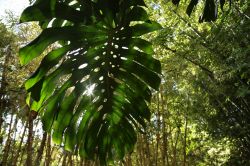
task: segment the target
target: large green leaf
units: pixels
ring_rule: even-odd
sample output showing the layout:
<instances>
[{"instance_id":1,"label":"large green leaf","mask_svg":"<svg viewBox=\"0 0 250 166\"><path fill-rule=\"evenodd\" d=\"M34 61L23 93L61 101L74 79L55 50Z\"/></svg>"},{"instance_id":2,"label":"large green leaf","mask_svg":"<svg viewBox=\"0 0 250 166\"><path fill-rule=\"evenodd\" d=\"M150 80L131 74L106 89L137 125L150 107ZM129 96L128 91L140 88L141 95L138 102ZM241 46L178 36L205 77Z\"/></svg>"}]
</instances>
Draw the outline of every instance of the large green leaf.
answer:
<instances>
[{"instance_id":1,"label":"large green leaf","mask_svg":"<svg viewBox=\"0 0 250 166\"><path fill-rule=\"evenodd\" d=\"M146 120L150 120L150 112L148 106L151 96L151 88L157 90L160 83L161 66L159 61L152 57L153 51L151 43L141 38L143 35L162 28L159 24L150 20L143 6L145 6L143 0L136 0L126 1L122 0L72 1L65 1L47 0L43 2L38 0L32 6L25 9L21 17L21 21L39 21L44 30L35 40L20 50L20 60L22 64L26 64L42 54L47 47L56 42L61 43L60 48L55 48L46 55L35 72L25 83L25 87L30 94L32 101L30 105L32 110L39 111L43 121L43 126L45 130L52 133L52 137L55 143L64 145L66 149L78 153L84 157L93 158L98 157L104 166L108 160L116 158L122 159L126 153L131 152L136 141L136 129L143 130L146 126Z\"/></svg>"}]
</instances>

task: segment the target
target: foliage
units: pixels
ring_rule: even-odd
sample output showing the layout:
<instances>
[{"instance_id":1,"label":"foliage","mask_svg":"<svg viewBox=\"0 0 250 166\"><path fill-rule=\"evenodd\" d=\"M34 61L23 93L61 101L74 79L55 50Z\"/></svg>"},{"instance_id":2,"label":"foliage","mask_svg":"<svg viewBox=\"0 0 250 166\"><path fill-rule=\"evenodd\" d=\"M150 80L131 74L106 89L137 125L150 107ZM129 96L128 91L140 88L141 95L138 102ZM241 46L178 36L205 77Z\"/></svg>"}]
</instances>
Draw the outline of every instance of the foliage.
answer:
<instances>
[{"instance_id":1,"label":"foliage","mask_svg":"<svg viewBox=\"0 0 250 166\"><path fill-rule=\"evenodd\" d=\"M162 73L167 78L172 78L166 82L171 83L167 89L176 89L176 91L186 92L195 104L195 106L191 111L190 115L200 122L200 127L209 133L212 138L219 139L228 139L235 145L231 148L231 157L226 164L231 165L249 165L249 160L247 156L249 156L249 131L248 127L249 121L249 45L249 35L247 35L249 31L249 4L235 3L231 13L224 13L221 18L212 24L206 24L198 25L191 20L187 20L184 13L173 10L169 12L169 8L161 3L162 8L161 15L168 15L169 17L181 20L180 22L173 20L166 20L162 25L167 27L160 34L155 41L160 48L159 54L164 54L166 57L161 59L163 71L167 68L166 73ZM190 94L195 93L192 97Z\"/></svg>"},{"instance_id":2,"label":"foliage","mask_svg":"<svg viewBox=\"0 0 250 166\"><path fill-rule=\"evenodd\" d=\"M248 165L249 147L249 50L249 5L243 1L234 1L231 12L218 13L222 15L216 22L199 24L196 22L203 11L202 1L195 8L196 12L192 13L189 18L185 11L190 2L180 1L178 8L165 1L146 1L148 8L140 5L131 7L128 11L135 9L146 10L152 20L157 20L164 27L157 37L157 33L146 34L142 37L154 43L154 55L161 61L162 71L162 81L158 92L153 91L151 102L145 101L151 111L151 117L145 130L137 121L137 128L143 131L143 134L136 134L137 141L133 153L129 153L119 161L114 161L113 165L149 165ZM59 165L100 165L95 156L93 161L85 160L78 155L76 151L71 152L63 149L65 137L61 138L63 143L59 146L51 144L51 136L41 131L41 120L32 110L29 114L24 104L24 98L26 94L21 88L22 83L30 73L34 72L34 67L38 67L41 59L69 45L76 45L60 39L53 41L43 53L32 60L29 64L21 68L15 56L17 50L16 46L22 46L31 40L32 36L37 36L38 30L35 24L22 24L16 27L9 27L16 24L15 19L10 18L7 26L1 34L1 41L6 42L2 47L0 72L6 82L2 96L8 96L8 105L2 105L3 101L1 96L2 125L1 130L0 158L2 165L22 165L26 164L33 165ZM39 22L45 32L49 29L56 29L76 27L95 27L90 30L98 30L97 23L102 24L104 17L91 17L80 25L72 22L60 20L62 15L76 22L78 17L70 17L67 13L72 13L71 7L76 9L78 14L86 10L76 8L78 4L63 1L63 3L70 3L71 8L64 13L57 13L45 3L41 1L35 3L36 8L29 7L27 10L34 12L31 17L26 15L26 19L34 18L36 12L40 13L39 19L46 19ZM89 107L97 105L91 101L98 100L98 80L92 84L93 76L99 77L101 68L95 70L94 66L88 77L84 77L85 84L94 89L92 95L88 87L84 87L85 97L89 100L84 107L89 103ZM41 105L40 114L46 113L46 107L65 82L72 78L71 70L54 82L55 90L47 100ZM63 66L65 61L70 61L69 54L74 54L79 60L81 56L77 52L68 51L59 62L59 66L53 66L42 74L44 79ZM133 90L141 84L136 81L127 82L130 79L122 79L119 72L116 78L112 75L108 76L118 84L128 84L129 89L125 91L127 96L131 96L127 91L138 92ZM104 55L99 54L95 60L84 54L85 62L102 63ZM130 28L139 24L151 25L146 16L144 21L133 21L128 25ZM64 97L70 99L77 90L71 87L65 93ZM38 103L34 100L40 95L33 95L30 105L35 108ZM152 89L134 73L130 74L143 83L147 89ZM81 65L80 60L75 68L81 66L86 71L90 64ZM101 33L107 34L107 27L105 32L101 31L91 33L93 37L97 36ZM127 50L135 49L145 53L141 48L131 45ZM13 46L11 52L4 49L9 43ZM78 126L85 114L81 114L76 124ZM123 56L122 62L127 62L132 56L127 57ZM118 118L115 113L111 115L115 123ZM89 31L84 35L92 42ZM80 98L75 102L78 107L82 96L75 96ZM63 97L62 106L68 106ZM100 153L97 148L93 148L94 153ZM113 159L119 158L112 151ZM224 10L231 6L224 4ZM128 73L125 69L121 69L123 73ZM101 52L108 47L104 45ZM124 49L113 49L117 52ZM38 78L36 74L30 78ZM122 95L119 91L115 96ZM103 15L109 15L106 10ZM41 66L36 70L41 72ZM7 36L11 35L11 42ZM54 6L58 9L63 6ZM38 8L45 9L46 13ZM91 48L85 45L86 50ZM136 99L137 104L138 108L140 104ZM135 85L132 90L130 85ZM95 0L90 2L97 4ZM123 128L119 130L125 133ZM104 40L99 43L105 44ZM135 59L136 65L139 60ZM98 143L103 141L99 138ZM52 124L52 135L54 130ZM123 138L122 143L127 140ZM59 26L63 22L63 27ZM9 52L11 56L6 56ZM64 133L68 132L67 128Z\"/></svg>"},{"instance_id":3,"label":"foliage","mask_svg":"<svg viewBox=\"0 0 250 166\"><path fill-rule=\"evenodd\" d=\"M52 138L58 144L64 144L66 149L78 153L83 157L94 158L97 153L101 162L106 163L106 159L123 158L124 154L131 152L136 141L135 128L141 129L145 127L145 120L149 120L150 114L147 104L151 97L150 87L157 90L160 83L159 75L161 71L160 62L152 57L153 50L150 42L139 38L142 35L162 28L158 23L150 21L144 8L144 2L139 0L129 1L113 1L109 0L103 1L90 1L78 2L49 0L45 1L37 0L34 4L26 9L21 16L21 22L28 21L39 21L44 30L37 38L28 45L20 50L20 61L24 65L40 55L50 44L58 41L61 47L52 51L45 56L36 72L26 81L25 86L32 98L31 109L39 112L42 116L44 130L52 132Z\"/></svg>"},{"instance_id":4,"label":"foliage","mask_svg":"<svg viewBox=\"0 0 250 166\"><path fill-rule=\"evenodd\" d=\"M191 16L192 13L198 13L199 15L199 23L206 22L216 21L220 12L219 7L223 13L225 6L228 6L225 8L230 8L227 10L230 10L232 4L232 0L219 0L221 1L209 0L202 1L196 0L185 1L177 0L172 0L172 3L177 6L184 3L185 4L185 8L182 10L185 11L188 16ZM165 4L169 2L170 1L167 1L157 0L156 3L161 3ZM198 8L202 7L202 11ZM198 12L194 12L197 10L198 9ZM243 4L243 1L242 2Z\"/></svg>"}]
</instances>

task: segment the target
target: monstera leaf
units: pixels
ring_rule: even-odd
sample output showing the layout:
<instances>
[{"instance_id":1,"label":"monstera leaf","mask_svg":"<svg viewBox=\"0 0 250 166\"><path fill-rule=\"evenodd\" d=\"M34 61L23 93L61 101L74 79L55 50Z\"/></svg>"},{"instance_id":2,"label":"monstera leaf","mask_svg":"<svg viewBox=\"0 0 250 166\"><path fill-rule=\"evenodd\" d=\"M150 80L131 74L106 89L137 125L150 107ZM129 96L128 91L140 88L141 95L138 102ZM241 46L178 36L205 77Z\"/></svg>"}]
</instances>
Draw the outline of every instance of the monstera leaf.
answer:
<instances>
[{"instance_id":1,"label":"monstera leaf","mask_svg":"<svg viewBox=\"0 0 250 166\"><path fill-rule=\"evenodd\" d=\"M32 21L38 21L43 29L42 33L32 42L20 50L20 60L23 65L29 63L35 58L41 55L47 47L54 43L61 46L49 52L44 57L36 71L25 83L25 87L29 93L30 108L39 112L42 118L44 130L52 133L53 141L64 146L68 150L90 159L98 157L103 165L108 159L123 158L126 153L132 152L136 139L136 129L141 130L145 129L145 121L150 119L150 112L148 106L151 96L151 89L157 90L160 83L161 66L159 61L152 57L153 51L151 43L139 37L161 28L159 24L149 20L143 0L87 0L83 1L61 0L37 0L33 5L25 9L21 16L21 22Z\"/></svg>"}]
</instances>

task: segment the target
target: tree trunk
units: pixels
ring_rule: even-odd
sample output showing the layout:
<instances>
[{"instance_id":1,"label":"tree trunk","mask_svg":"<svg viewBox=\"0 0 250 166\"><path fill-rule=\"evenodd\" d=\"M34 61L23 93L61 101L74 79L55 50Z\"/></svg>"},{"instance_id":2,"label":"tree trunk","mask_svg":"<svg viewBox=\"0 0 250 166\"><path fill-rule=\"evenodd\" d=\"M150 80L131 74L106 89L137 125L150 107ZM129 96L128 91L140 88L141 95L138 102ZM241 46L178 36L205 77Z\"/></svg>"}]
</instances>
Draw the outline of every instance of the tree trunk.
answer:
<instances>
[{"instance_id":1,"label":"tree trunk","mask_svg":"<svg viewBox=\"0 0 250 166\"><path fill-rule=\"evenodd\" d=\"M161 103L162 119L162 135L163 133L162 140L162 162L163 164L161 165L165 166L165 165L169 166L170 164L169 165L168 150L167 136L166 129L166 118L168 118L167 105L165 97L164 99L163 86L161 86L160 89ZM167 163L166 165L166 161L167 159Z\"/></svg>"},{"instance_id":2,"label":"tree trunk","mask_svg":"<svg viewBox=\"0 0 250 166\"><path fill-rule=\"evenodd\" d=\"M46 142L47 136L47 132L44 132L43 135L39 150L38 150L36 159L35 164L37 166L39 166L41 161L42 157Z\"/></svg>"},{"instance_id":3,"label":"tree trunk","mask_svg":"<svg viewBox=\"0 0 250 166\"><path fill-rule=\"evenodd\" d=\"M158 164L158 152L160 141L160 132L159 132L161 127L160 122L160 104L159 97L159 93L157 93L157 116L156 114L157 118L157 129L156 138L156 142L155 157L156 155L155 160L155 166L159 165Z\"/></svg>"},{"instance_id":4,"label":"tree trunk","mask_svg":"<svg viewBox=\"0 0 250 166\"><path fill-rule=\"evenodd\" d=\"M180 132L180 128L178 127L177 133L176 136L177 134L176 138L173 149L173 166L177 166L177 145L179 138Z\"/></svg>"},{"instance_id":5,"label":"tree trunk","mask_svg":"<svg viewBox=\"0 0 250 166\"><path fill-rule=\"evenodd\" d=\"M16 141L17 125L19 121L19 119L16 114L16 119L15 120L13 128L12 126L11 135L13 132L13 139L11 144L10 142L10 147L15 147ZM14 156L15 152L15 148L11 148L11 154L10 161L13 161Z\"/></svg>"},{"instance_id":6,"label":"tree trunk","mask_svg":"<svg viewBox=\"0 0 250 166\"><path fill-rule=\"evenodd\" d=\"M8 165L7 161L8 159L10 147L11 142L11 138L9 137L11 137L11 133L13 120L14 114L13 115L12 113L10 122L9 127L8 134L7 138L3 152L3 156L1 165L5 166Z\"/></svg>"},{"instance_id":7,"label":"tree trunk","mask_svg":"<svg viewBox=\"0 0 250 166\"><path fill-rule=\"evenodd\" d=\"M5 95L6 95L7 75L8 66L11 56L11 54L12 50L10 46L8 46L6 55L4 61L2 72L1 80L0 93L0 134L1 136L2 125L4 121L3 116L4 111L6 107L6 99Z\"/></svg>"},{"instance_id":8,"label":"tree trunk","mask_svg":"<svg viewBox=\"0 0 250 166\"><path fill-rule=\"evenodd\" d=\"M132 166L131 154L128 154L126 158L126 166Z\"/></svg>"},{"instance_id":9,"label":"tree trunk","mask_svg":"<svg viewBox=\"0 0 250 166\"><path fill-rule=\"evenodd\" d=\"M66 165L71 166L73 166L73 160L72 159L73 155L71 154L69 154L68 160L68 164Z\"/></svg>"},{"instance_id":10,"label":"tree trunk","mask_svg":"<svg viewBox=\"0 0 250 166\"><path fill-rule=\"evenodd\" d=\"M155 160L155 156L156 158L155 154L155 150L156 146L153 140L152 142L152 146L151 144L152 151L151 149L152 153L152 159L151 163L153 163L152 166L154 164Z\"/></svg>"},{"instance_id":11,"label":"tree trunk","mask_svg":"<svg viewBox=\"0 0 250 166\"><path fill-rule=\"evenodd\" d=\"M33 111L29 111L28 120L28 133L27 148L27 154L26 165L28 166L32 166L32 161L33 151L32 147L33 143L33 121L36 117L37 116L37 112Z\"/></svg>"},{"instance_id":12,"label":"tree trunk","mask_svg":"<svg viewBox=\"0 0 250 166\"><path fill-rule=\"evenodd\" d=\"M135 161L136 159L136 165L140 166L138 165L140 165L139 158L139 154L138 149L135 154L136 158Z\"/></svg>"},{"instance_id":13,"label":"tree trunk","mask_svg":"<svg viewBox=\"0 0 250 166\"><path fill-rule=\"evenodd\" d=\"M187 132L187 126L188 122L187 115L185 115L185 123L184 136L183 151L183 166L186 166L186 146Z\"/></svg>"},{"instance_id":14,"label":"tree trunk","mask_svg":"<svg viewBox=\"0 0 250 166\"><path fill-rule=\"evenodd\" d=\"M139 156L139 159L140 165L143 165L143 147L142 149L143 143L142 142L141 135L138 135L137 148L137 152Z\"/></svg>"},{"instance_id":15,"label":"tree trunk","mask_svg":"<svg viewBox=\"0 0 250 166\"><path fill-rule=\"evenodd\" d=\"M18 157L19 158L22 147L23 142L25 134L27 129L28 123L28 121L26 121L23 132L21 138L20 143L18 149L16 153L16 155L13 161L13 166L16 166L18 161Z\"/></svg>"},{"instance_id":16,"label":"tree trunk","mask_svg":"<svg viewBox=\"0 0 250 166\"><path fill-rule=\"evenodd\" d=\"M46 155L45 165L48 166L50 165L51 159L51 136L49 135L46 136L48 137L47 140Z\"/></svg>"},{"instance_id":17,"label":"tree trunk","mask_svg":"<svg viewBox=\"0 0 250 166\"><path fill-rule=\"evenodd\" d=\"M14 159L15 149L16 151L15 147L17 139L17 137L16 132L17 134L16 126L13 128L16 130L14 130L12 143L9 145L13 148L11 148L11 152L10 161L13 161Z\"/></svg>"},{"instance_id":18,"label":"tree trunk","mask_svg":"<svg viewBox=\"0 0 250 166\"><path fill-rule=\"evenodd\" d=\"M63 159L62 166L66 166L67 161L68 153L64 153Z\"/></svg>"},{"instance_id":19,"label":"tree trunk","mask_svg":"<svg viewBox=\"0 0 250 166\"><path fill-rule=\"evenodd\" d=\"M147 136L145 133L144 139L146 147L146 155L147 165L151 166L152 165L151 162L150 153L149 140L148 141Z\"/></svg>"},{"instance_id":20,"label":"tree trunk","mask_svg":"<svg viewBox=\"0 0 250 166\"><path fill-rule=\"evenodd\" d=\"M60 156L59 155L58 164L61 163L62 157Z\"/></svg>"},{"instance_id":21,"label":"tree trunk","mask_svg":"<svg viewBox=\"0 0 250 166\"><path fill-rule=\"evenodd\" d=\"M26 149L24 149L27 147L28 141L25 146L25 148L23 148L21 154L21 158L19 164L20 165L26 165L24 164L23 163L24 154L26 151Z\"/></svg>"}]
</instances>

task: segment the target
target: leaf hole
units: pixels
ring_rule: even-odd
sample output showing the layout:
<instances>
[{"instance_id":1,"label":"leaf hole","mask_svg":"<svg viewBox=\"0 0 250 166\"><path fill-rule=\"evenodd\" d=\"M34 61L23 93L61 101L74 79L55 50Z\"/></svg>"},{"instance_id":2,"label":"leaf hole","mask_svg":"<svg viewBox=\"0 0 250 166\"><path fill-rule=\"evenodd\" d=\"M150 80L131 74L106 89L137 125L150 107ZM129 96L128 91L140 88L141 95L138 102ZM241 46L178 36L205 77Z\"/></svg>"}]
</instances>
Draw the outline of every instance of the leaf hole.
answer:
<instances>
[{"instance_id":1,"label":"leaf hole","mask_svg":"<svg viewBox=\"0 0 250 166\"><path fill-rule=\"evenodd\" d=\"M97 110L98 111L102 110L103 106L104 105L100 105Z\"/></svg>"},{"instance_id":2,"label":"leaf hole","mask_svg":"<svg viewBox=\"0 0 250 166\"><path fill-rule=\"evenodd\" d=\"M94 72L97 72L101 69L98 67L94 69Z\"/></svg>"},{"instance_id":3,"label":"leaf hole","mask_svg":"<svg viewBox=\"0 0 250 166\"><path fill-rule=\"evenodd\" d=\"M100 82L101 81L105 78L102 76L100 77L99 78Z\"/></svg>"},{"instance_id":4,"label":"leaf hole","mask_svg":"<svg viewBox=\"0 0 250 166\"><path fill-rule=\"evenodd\" d=\"M71 6L77 3L77 1L73 1L68 4L70 6Z\"/></svg>"},{"instance_id":5,"label":"leaf hole","mask_svg":"<svg viewBox=\"0 0 250 166\"><path fill-rule=\"evenodd\" d=\"M100 97L98 96L94 98L92 102L94 103L98 101Z\"/></svg>"},{"instance_id":6,"label":"leaf hole","mask_svg":"<svg viewBox=\"0 0 250 166\"><path fill-rule=\"evenodd\" d=\"M66 91L66 96L68 96L72 93L75 88L75 86L71 86L73 87L69 87Z\"/></svg>"},{"instance_id":7,"label":"leaf hole","mask_svg":"<svg viewBox=\"0 0 250 166\"><path fill-rule=\"evenodd\" d=\"M109 72L108 75L108 77L113 78L114 78L114 75L113 74Z\"/></svg>"},{"instance_id":8,"label":"leaf hole","mask_svg":"<svg viewBox=\"0 0 250 166\"><path fill-rule=\"evenodd\" d=\"M142 50L135 46L132 48L138 51L142 52Z\"/></svg>"},{"instance_id":9,"label":"leaf hole","mask_svg":"<svg viewBox=\"0 0 250 166\"><path fill-rule=\"evenodd\" d=\"M51 28L53 23L56 19L57 18L53 18L48 24L48 28Z\"/></svg>"},{"instance_id":10,"label":"leaf hole","mask_svg":"<svg viewBox=\"0 0 250 166\"><path fill-rule=\"evenodd\" d=\"M93 59L97 60L100 59L100 56L97 56Z\"/></svg>"},{"instance_id":11,"label":"leaf hole","mask_svg":"<svg viewBox=\"0 0 250 166\"><path fill-rule=\"evenodd\" d=\"M126 49L127 51L128 47L122 46L122 49Z\"/></svg>"},{"instance_id":12,"label":"leaf hole","mask_svg":"<svg viewBox=\"0 0 250 166\"><path fill-rule=\"evenodd\" d=\"M82 69L88 66L88 64L86 63L83 64L78 67L78 69Z\"/></svg>"},{"instance_id":13,"label":"leaf hole","mask_svg":"<svg viewBox=\"0 0 250 166\"><path fill-rule=\"evenodd\" d=\"M68 21L66 20L64 20L62 24L62 26L65 26L66 25Z\"/></svg>"},{"instance_id":14,"label":"leaf hole","mask_svg":"<svg viewBox=\"0 0 250 166\"><path fill-rule=\"evenodd\" d=\"M78 52L82 50L82 48L78 48L78 49L68 52L68 54L72 54L77 55L80 53Z\"/></svg>"},{"instance_id":15,"label":"leaf hole","mask_svg":"<svg viewBox=\"0 0 250 166\"><path fill-rule=\"evenodd\" d=\"M88 79L89 79L90 75L87 75L81 79L80 83L82 83Z\"/></svg>"},{"instance_id":16,"label":"leaf hole","mask_svg":"<svg viewBox=\"0 0 250 166\"><path fill-rule=\"evenodd\" d=\"M91 96L93 94L95 86L95 84L94 84L87 86L87 87L85 92L87 96Z\"/></svg>"},{"instance_id":17,"label":"leaf hole","mask_svg":"<svg viewBox=\"0 0 250 166\"><path fill-rule=\"evenodd\" d=\"M122 60L127 60L127 58L125 57L121 57Z\"/></svg>"}]
</instances>

